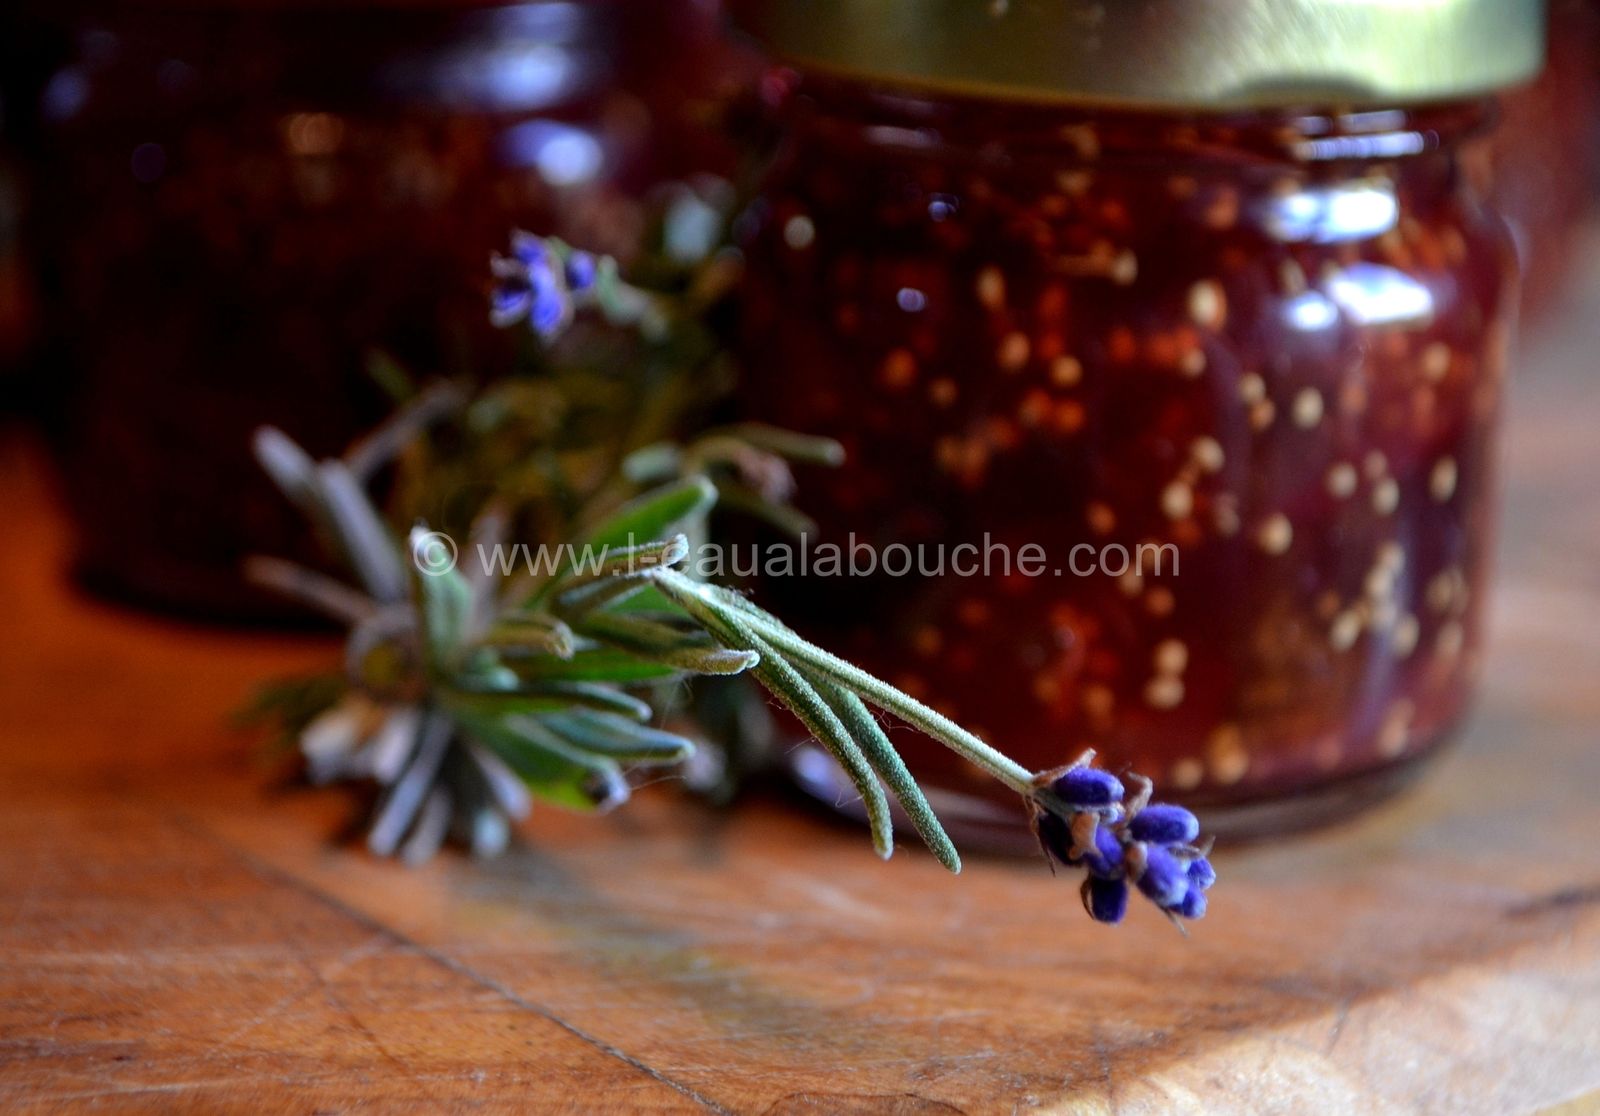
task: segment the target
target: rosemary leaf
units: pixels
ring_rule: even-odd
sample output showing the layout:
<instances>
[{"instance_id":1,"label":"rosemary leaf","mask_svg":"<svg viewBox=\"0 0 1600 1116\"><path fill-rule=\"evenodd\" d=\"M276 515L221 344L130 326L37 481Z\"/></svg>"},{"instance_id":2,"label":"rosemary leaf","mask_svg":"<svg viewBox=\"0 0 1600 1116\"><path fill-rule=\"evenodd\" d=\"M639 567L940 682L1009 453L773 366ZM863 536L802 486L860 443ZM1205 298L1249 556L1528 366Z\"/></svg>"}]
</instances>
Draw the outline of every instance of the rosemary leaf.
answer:
<instances>
[{"instance_id":1,"label":"rosemary leaf","mask_svg":"<svg viewBox=\"0 0 1600 1116\"><path fill-rule=\"evenodd\" d=\"M676 763L688 758L695 751L693 742L682 736L640 725L615 715L586 711L578 711L571 713L547 715L540 719L542 723L574 746L619 760L641 761L659 764Z\"/></svg>"},{"instance_id":2,"label":"rosemary leaf","mask_svg":"<svg viewBox=\"0 0 1600 1116\"><path fill-rule=\"evenodd\" d=\"M443 763L452 734L451 720L438 710L428 710L417 730L417 743L411 761L403 773L383 797L368 835L368 848L380 857L392 855L415 818Z\"/></svg>"},{"instance_id":3,"label":"rosemary leaf","mask_svg":"<svg viewBox=\"0 0 1600 1116\"><path fill-rule=\"evenodd\" d=\"M452 796L448 788L441 785L434 788L425 799L408 836L400 849L400 856L403 862L413 866L426 862L438 849L447 835L452 814Z\"/></svg>"},{"instance_id":4,"label":"rosemary leaf","mask_svg":"<svg viewBox=\"0 0 1600 1116\"><path fill-rule=\"evenodd\" d=\"M757 448L777 455L790 461L834 467L842 465L845 459L845 450L839 442L831 438L803 434L761 423L747 422L707 431L704 436L729 435Z\"/></svg>"},{"instance_id":5,"label":"rosemary leaf","mask_svg":"<svg viewBox=\"0 0 1600 1116\"><path fill-rule=\"evenodd\" d=\"M803 676L779 656L756 634L746 630L740 634L762 658L754 670L757 677L806 727L832 754L856 786L865 807L875 849L880 857L887 859L893 853L893 827L885 792L849 731L830 707Z\"/></svg>"},{"instance_id":6,"label":"rosemary leaf","mask_svg":"<svg viewBox=\"0 0 1600 1116\"><path fill-rule=\"evenodd\" d=\"M893 831L886 793L846 726L805 677L772 649L739 612L697 591L695 584L669 570L661 573L673 576L672 589L679 590L686 586L689 591L668 594L732 646L754 651L761 657L753 669L757 679L785 705L840 764L860 792L876 851L885 860L893 853Z\"/></svg>"},{"instance_id":7,"label":"rosemary leaf","mask_svg":"<svg viewBox=\"0 0 1600 1116\"><path fill-rule=\"evenodd\" d=\"M499 619L482 641L483 645L495 648L507 654L550 656L564 660L571 660L576 652L573 632L563 620L540 613L523 613Z\"/></svg>"},{"instance_id":8,"label":"rosemary leaf","mask_svg":"<svg viewBox=\"0 0 1600 1116\"><path fill-rule=\"evenodd\" d=\"M797 539L814 534L817 529L816 521L790 504L775 502L748 485L736 481L720 479L716 482L719 494L719 505L751 516L768 523L790 537Z\"/></svg>"},{"instance_id":9,"label":"rosemary leaf","mask_svg":"<svg viewBox=\"0 0 1600 1116\"><path fill-rule=\"evenodd\" d=\"M442 572L421 574L416 578L420 597L429 658L436 670L444 670L454 666L459 658L472 617L473 597L471 588L459 570L453 568ZM419 525L411 533L411 546L416 547L419 540L426 541L430 533Z\"/></svg>"},{"instance_id":10,"label":"rosemary leaf","mask_svg":"<svg viewBox=\"0 0 1600 1116\"><path fill-rule=\"evenodd\" d=\"M545 591L563 595L569 588L577 588L599 581L638 575L653 567L678 565L688 555L689 545L686 536L677 533L663 542L648 542L636 545L612 545L603 550L601 558L585 568L570 568Z\"/></svg>"},{"instance_id":11,"label":"rosemary leaf","mask_svg":"<svg viewBox=\"0 0 1600 1116\"><path fill-rule=\"evenodd\" d=\"M248 581L302 603L336 620L353 625L361 622L375 612L375 605L369 597L321 573L289 561L267 557L252 556L245 560L244 575Z\"/></svg>"},{"instance_id":12,"label":"rosemary leaf","mask_svg":"<svg viewBox=\"0 0 1600 1116\"><path fill-rule=\"evenodd\" d=\"M310 518L319 523L325 519L325 510L322 506L315 461L295 442L280 430L271 426L258 429L255 433L252 447L257 461L281 491Z\"/></svg>"},{"instance_id":13,"label":"rosemary leaf","mask_svg":"<svg viewBox=\"0 0 1600 1116\"><path fill-rule=\"evenodd\" d=\"M672 570L661 571L656 579L659 588L673 587L673 600L691 597L705 603L709 597L725 608L736 609L749 627L756 629L778 649L857 694L865 701L896 716L976 764L1025 797L1031 797L1035 790L1031 772L934 710L857 667L804 640L780 622L760 610L735 593L710 586L700 586Z\"/></svg>"},{"instance_id":14,"label":"rosemary leaf","mask_svg":"<svg viewBox=\"0 0 1600 1116\"><path fill-rule=\"evenodd\" d=\"M518 777L495 753L481 746L470 745L465 749L471 762L467 764L483 782L489 794L509 819L520 820L529 814L531 806L527 789Z\"/></svg>"},{"instance_id":15,"label":"rosemary leaf","mask_svg":"<svg viewBox=\"0 0 1600 1116\"><path fill-rule=\"evenodd\" d=\"M525 658L519 656L514 648L503 649L502 653L518 678L528 683L541 684L547 682L604 682L618 684L641 684L676 680L683 675L685 668L668 662L634 654L630 649L600 646L576 651L570 658L564 659L542 654L532 654Z\"/></svg>"},{"instance_id":16,"label":"rosemary leaf","mask_svg":"<svg viewBox=\"0 0 1600 1116\"><path fill-rule=\"evenodd\" d=\"M682 448L674 443L656 442L642 447L626 456L619 466L619 473L625 480L637 484L654 484L669 481L679 474L683 458Z\"/></svg>"},{"instance_id":17,"label":"rosemary leaf","mask_svg":"<svg viewBox=\"0 0 1600 1116\"><path fill-rule=\"evenodd\" d=\"M400 601L406 594L406 571L387 525L375 509L355 476L341 461L329 460L317 464L316 471L321 495L326 504L330 520L347 558L370 595L380 602Z\"/></svg>"},{"instance_id":18,"label":"rosemary leaf","mask_svg":"<svg viewBox=\"0 0 1600 1116\"><path fill-rule=\"evenodd\" d=\"M649 492L618 509L583 535L582 544L596 549L637 545L641 542L663 538L681 524L708 511L716 500L716 489L706 477L694 476Z\"/></svg>"},{"instance_id":19,"label":"rosemary leaf","mask_svg":"<svg viewBox=\"0 0 1600 1116\"><path fill-rule=\"evenodd\" d=\"M451 710L469 711L477 715L515 715L558 712L577 706L589 707L624 715L640 722L648 720L652 711L647 703L612 686L590 681L554 681L533 683L512 688L492 686L474 690L472 681L458 680L441 690Z\"/></svg>"},{"instance_id":20,"label":"rosemary leaf","mask_svg":"<svg viewBox=\"0 0 1600 1116\"><path fill-rule=\"evenodd\" d=\"M500 718L456 711L457 718L466 734L507 764L535 795L557 804L581 810L609 809L627 797L627 787L615 762L571 747L530 718Z\"/></svg>"},{"instance_id":21,"label":"rosemary leaf","mask_svg":"<svg viewBox=\"0 0 1600 1116\"><path fill-rule=\"evenodd\" d=\"M629 597L643 592L652 587L642 573L630 576L625 575L577 586L551 599L549 607L570 625L578 624L586 614L605 608L619 606Z\"/></svg>"},{"instance_id":22,"label":"rosemary leaf","mask_svg":"<svg viewBox=\"0 0 1600 1116\"><path fill-rule=\"evenodd\" d=\"M859 697L821 674L802 671L855 739L868 761L898 799L915 828L935 857L953 873L960 873L961 863L958 853L920 788L879 723Z\"/></svg>"},{"instance_id":23,"label":"rosemary leaf","mask_svg":"<svg viewBox=\"0 0 1600 1116\"><path fill-rule=\"evenodd\" d=\"M415 440L428 427L465 406L468 397L460 385L447 381L433 384L349 448L344 455L345 465L356 478L366 480ZM400 375L404 375L390 360L386 363Z\"/></svg>"},{"instance_id":24,"label":"rosemary leaf","mask_svg":"<svg viewBox=\"0 0 1600 1116\"><path fill-rule=\"evenodd\" d=\"M753 652L728 649L706 639L702 633L684 632L661 623L641 618L603 613L590 615L583 623L584 634L638 655L682 670L700 674L737 674L755 665L760 657Z\"/></svg>"}]
</instances>

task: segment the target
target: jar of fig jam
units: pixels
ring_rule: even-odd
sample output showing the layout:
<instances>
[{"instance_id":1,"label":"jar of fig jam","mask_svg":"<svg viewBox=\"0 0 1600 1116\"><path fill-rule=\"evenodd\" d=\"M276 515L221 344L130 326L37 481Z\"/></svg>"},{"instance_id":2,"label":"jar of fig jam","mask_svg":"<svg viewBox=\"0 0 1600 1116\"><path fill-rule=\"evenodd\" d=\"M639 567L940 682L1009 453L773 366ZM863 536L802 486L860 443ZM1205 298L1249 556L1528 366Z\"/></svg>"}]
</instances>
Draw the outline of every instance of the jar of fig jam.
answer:
<instances>
[{"instance_id":1,"label":"jar of fig jam","mask_svg":"<svg viewBox=\"0 0 1600 1116\"><path fill-rule=\"evenodd\" d=\"M64 387L66 487L79 525L78 568L92 583L121 597L216 618L278 617L283 603L244 584L238 569L248 553L315 555L303 529L249 456L250 431L264 423L279 425L318 454L337 452L390 407L366 368L371 352L387 352L417 377L503 372L508 348L486 321L487 260L515 227L560 235L594 250L631 254L647 221L639 198L665 177L729 169L735 154L713 136L715 101L734 61L716 35L715 5L702 0L84 0L64 5L26 0L38 38L64 56L39 93L34 238L49 310L49 372ZM694 81L663 63L699 67Z\"/></svg>"},{"instance_id":2,"label":"jar of fig jam","mask_svg":"<svg viewBox=\"0 0 1600 1116\"><path fill-rule=\"evenodd\" d=\"M1112 768L1137 770L1231 830L1312 823L1374 796L1434 751L1464 714L1479 653L1494 504L1495 434L1514 304L1514 262L1505 229L1460 172L1460 155L1492 120L1491 92L1535 71L1541 48L1537 4L1443 0L1423 11L1364 1L1039 3L806 4L776 0L749 4L743 16L791 68L770 80L787 136L747 226L746 409L751 417L842 440L849 464L802 478L803 506L820 521L814 541L869 548L881 560L871 576L774 576L757 585L762 601L820 642L938 707L1031 768L1051 767L1092 746ZM941 791L946 815L970 833L1015 809L983 774L907 733L901 739L915 768ZM811 765L801 775L832 802L841 796Z\"/></svg>"}]
</instances>

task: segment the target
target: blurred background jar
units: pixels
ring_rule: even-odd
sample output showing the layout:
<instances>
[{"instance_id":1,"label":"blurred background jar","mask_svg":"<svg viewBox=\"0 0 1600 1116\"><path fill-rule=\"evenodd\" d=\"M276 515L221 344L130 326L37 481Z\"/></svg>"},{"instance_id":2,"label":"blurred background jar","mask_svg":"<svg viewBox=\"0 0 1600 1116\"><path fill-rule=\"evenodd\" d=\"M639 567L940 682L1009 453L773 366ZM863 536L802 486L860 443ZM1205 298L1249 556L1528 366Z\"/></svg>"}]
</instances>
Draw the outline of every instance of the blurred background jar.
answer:
<instances>
[{"instance_id":1,"label":"blurred background jar","mask_svg":"<svg viewBox=\"0 0 1600 1116\"><path fill-rule=\"evenodd\" d=\"M1145 772L1224 830L1279 828L1335 817L1393 786L1442 743L1464 714L1479 658L1494 514L1495 435L1517 296L1509 231L1462 168L1493 119L1492 94L1530 79L1541 61L1541 7L1532 1L1448 0L1425 8L1345 0L996 4L749 1L738 13L791 69L769 81L787 136L748 228L746 412L752 417L839 438L850 454L845 469L802 480L823 540L953 562L962 543L990 564L979 572L767 579L760 599L816 639L942 709L1030 767L1052 767L1093 746L1111 767ZM970 835L986 829L990 783L947 754L906 739L912 765L943 790L943 807ZM828 771L802 755L800 775L826 802L846 801ZM1042 574L1025 576L1019 564L1030 544L1046 556Z\"/></svg>"},{"instance_id":2,"label":"blurred background jar","mask_svg":"<svg viewBox=\"0 0 1600 1116\"><path fill-rule=\"evenodd\" d=\"M0 422L14 421L16 417L30 414L22 373L34 343L38 309L31 258L24 244L24 223L29 193L28 160L37 92L49 60L34 54L37 43L25 33L25 15L9 7L0 10Z\"/></svg>"},{"instance_id":3,"label":"blurred background jar","mask_svg":"<svg viewBox=\"0 0 1600 1116\"><path fill-rule=\"evenodd\" d=\"M728 172L735 155L720 131L721 104L752 68L721 36L716 5L702 0L482 4L447 0L257 0L115 0L24 8L30 56L57 59L37 84L31 227L45 319L32 384L58 431L67 492L79 527L78 569L91 584L127 599L216 618L276 617L282 604L241 584L238 564L251 551L309 556L303 534L249 459L249 434L260 423L278 424L316 453L332 453L386 410L387 399L365 369L370 353L385 352L419 375L497 371L505 355L486 323L486 261L517 226L627 256L641 229L640 195L662 179L703 171Z\"/></svg>"},{"instance_id":4,"label":"blurred background jar","mask_svg":"<svg viewBox=\"0 0 1600 1116\"><path fill-rule=\"evenodd\" d=\"M1499 100L1499 116L1488 143L1477 153L1468 171L1512 229L1522 273L1522 332L1539 329L1551 311L1557 308L1577 250L1586 241L1576 232L1594 212L1600 157L1600 0L1548 0L1547 62L1537 80L1506 92Z\"/></svg>"}]
</instances>

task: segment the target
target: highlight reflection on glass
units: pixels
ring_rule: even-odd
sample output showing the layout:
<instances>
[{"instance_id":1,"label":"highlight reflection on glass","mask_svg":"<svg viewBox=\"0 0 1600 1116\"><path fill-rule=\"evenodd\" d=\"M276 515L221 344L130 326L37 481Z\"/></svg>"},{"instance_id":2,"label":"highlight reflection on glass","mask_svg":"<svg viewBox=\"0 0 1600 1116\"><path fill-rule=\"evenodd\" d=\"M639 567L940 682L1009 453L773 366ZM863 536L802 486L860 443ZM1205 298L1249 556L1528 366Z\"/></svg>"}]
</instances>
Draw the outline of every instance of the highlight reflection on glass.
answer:
<instances>
[{"instance_id":1,"label":"highlight reflection on glass","mask_svg":"<svg viewBox=\"0 0 1600 1116\"><path fill-rule=\"evenodd\" d=\"M1375 181L1305 189L1271 200L1265 224L1270 234L1284 242L1309 242L1324 244L1363 239L1379 235L1394 227L1398 218L1398 204L1391 185Z\"/></svg>"},{"instance_id":2,"label":"highlight reflection on glass","mask_svg":"<svg viewBox=\"0 0 1600 1116\"><path fill-rule=\"evenodd\" d=\"M545 181L554 186L573 186L592 181L599 173L604 162L604 154L599 140L585 129L549 120L531 120L509 128L502 136L501 147L506 161L512 165L534 167Z\"/></svg>"},{"instance_id":3,"label":"highlight reflection on glass","mask_svg":"<svg viewBox=\"0 0 1600 1116\"><path fill-rule=\"evenodd\" d=\"M1349 265L1327 280L1328 294L1356 321L1365 325L1422 324L1431 320L1434 313L1434 299L1431 291L1421 283L1393 267L1362 261Z\"/></svg>"},{"instance_id":4,"label":"highlight reflection on glass","mask_svg":"<svg viewBox=\"0 0 1600 1116\"><path fill-rule=\"evenodd\" d=\"M1308 291L1292 298L1285 305L1283 311L1287 324L1295 330L1305 332L1317 332L1335 325L1339 315L1337 307L1324 295L1315 291Z\"/></svg>"}]
</instances>

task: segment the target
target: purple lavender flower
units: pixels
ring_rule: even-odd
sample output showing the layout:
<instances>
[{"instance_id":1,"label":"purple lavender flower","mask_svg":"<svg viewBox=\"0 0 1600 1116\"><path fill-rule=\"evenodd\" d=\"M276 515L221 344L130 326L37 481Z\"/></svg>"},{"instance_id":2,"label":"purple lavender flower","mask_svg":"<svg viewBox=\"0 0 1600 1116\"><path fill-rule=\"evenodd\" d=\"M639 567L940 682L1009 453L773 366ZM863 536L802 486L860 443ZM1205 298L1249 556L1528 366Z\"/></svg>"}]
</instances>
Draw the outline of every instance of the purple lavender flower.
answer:
<instances>
[{"instance_id":1,"label":"purple lavender flower","mask_svg":"<svg viewBox=\"0 0 1600 1116\"><path fill-rule=\"evenodd\" d=\"M545 239L521 230L515 230L511 235L511 248L513 257L529 269L549 265L551 254Z\"/></svg>"},{"instance_id":2,"label":"purple lavender flower","mask_svg":"<svg viewBox=\"0 0 1600 1116\"><path fill-rule=\"evenodd\" d=\"M1096 826L1094 837L1094 848L1086 850L1080 861L1092 876L1108 879L1121 878L1124 870L1124 848L1113 829L1107 825L1101 824Z\"/></svg>"},{"instance_id":3,"label":"purple lavender flower","mask_svg":"<svg viewBox=\"0 0 1600 1116\"><path fill-rule=\"evenodd\" d=\"M502 282L491 291L490 317L492 323L499 327L504 327L512 324L528 315L533 305L533 295L531 289Z\"/></svg>"},{"instance_id":4,"label":"purple lavender flower","mask_svg":"<svg viewBox=\"0 0 1600 1116\"><path fill-rule=\"evenodd\" d=\"M1081 893L1086 910L1095 921L1112 924L1119 923L1125 915L1128 897L1128 885L1124 879L1103 879L1092 876L1085 880Z\"/></svg>"},{"instance_id":5,"label":"purple lavender flower","mask_svg":"<svg viewBox=\"0 0 1600 1116\"><path fill-rule=\"evenodd\" d=\"M1116 834L1095 815L1096 822L1092 838L1076 836L1073 831L1074 823L1061 815L1040 809L1035 816L1036 836L1047 853L1053 860L1068 868L1086 868L1090 874L1105 878L1119 878L1122 874L1123 847ZM1079 851L1079 839L1090 841L1090 847ZM1092 811L1084 811L1077 816L1083 818L1093 815Z\"/></svg>"},{"instance_id":6,"label":"purple lavender flower","mask_svg":"<svg viewBox=\"0 0 1600 1116\"><path fill-rule=\"evenodd\" d=\"M1050 858L1066 867L1077 867L1079 862L1072 852L1074 843L1069 822L1060 815L1040 810L1035 816L1035 833L1042 847Z\"/></svg>"},{"instance_id":7,"label":"purple lavender flower","mask_svg":"<svg viewBox=\"0 0 1600 1116\"><path fill-rule=\"evenodd\" d=\"M558 335L572 314L572 304L564 284L552 268L545 267L533 270L531 277L531 289L532 303L529 313L529 321L535 331L547 341Z\"/></svg>"},{"instance_id":8,"label":"purple lavender flower","mask_svg":"<svg viewBox=\"0 0 1600 1116\"><path fill-rule=\"evenodd\" d=\"M1157 846L1148 846L1145 854L1143 870L1138 875L1137 886L1141 892L1164 910L1176 910L1181 906L1189 891L1189 884L1186 865L1165 848Z\"/></svg>"},{"instance_id":9,"label":"purple lavender flower","mask_svg":"<svg viewBox=\"0 0 1600 1116\"><path fill-rule=\"evenodd\" d=\"M506 327L526 319L534 331L547 341L556 337L572 319L576 308L575 296L584 296L593 289L600 264L592 253L569 249L557 242L519 231L512 234L510 256L493 256L490 269L497 283L491 293L490 316L495 326Z\"/></svg>"},{"instance_id":10,"label":"purple lavender flower","mask_svg":"<svg viewBox=\"0 0 1600 1116\"><path fill-rule=\"evenodd\" d=\"M587 291L594 285L598 272L598 263L594 254L580 250L574 250L569 254L565 267L565 279L570 290L581 293Z\"/></svg>"},{"instance_id":11,"label":"purple lavender flower","mask_svg":"<svg viewBox=\"0 0 1600 1116\"><path fill-rule=\"evenodd\" d=\"M1051 789L1068 805L1082 809L1109 807L1122 800L1125 788L1117 777L1109 772L1085 766L1071 766L1055 778L1051 784Z\"/></svg>"},{"instance_id":12,"label":"purple lavender flower","mask_svg":"<svg viewBox=\"0 0 1600 1116\"><path fill-rule=\"evenodd\" d=\"M1151 783L1137 776L1128 777L1137 792L1124 804L1126 787L1115 775L1088 766L1094 755L1090 751L1068 766L1034 776L1035 833L1050 859L1066 867L1085 869L1082 897L1087 912L1097 921L1115 923L1124 917L1130 888L1135 888L1173 920L1202 918L1209 904L1206 893L1217 877L1206 855L1210 843L1196 844L1201 826L1191 811L1171 804L1150 804Z\"/></svg>"},{"instance_id":13,"label":"purple lavender flower","mask_svg":"<svg viewBox=\"0 0 1600 1116\"><path fill-rule=\"evenodd\" d=\"M1164 804L1152 804L1147 806L1129 821L1129 834L1136 840L1167 846L1193 842L1199 835L1199 822L1191 812L1179 806Z\"/></svg>"}]
</instances>

